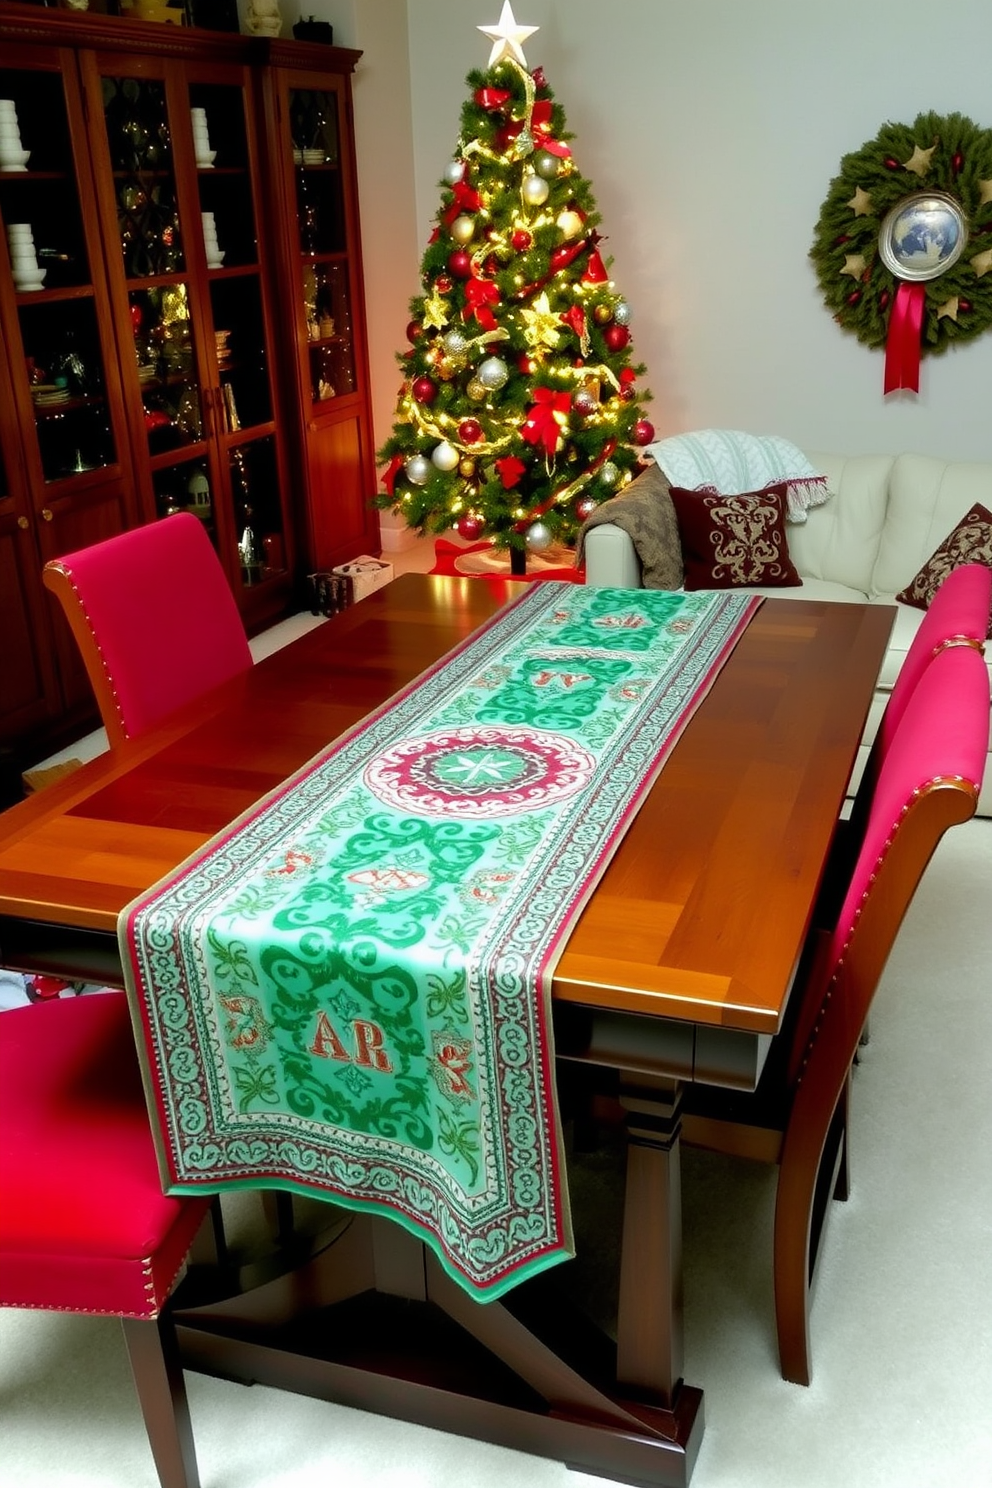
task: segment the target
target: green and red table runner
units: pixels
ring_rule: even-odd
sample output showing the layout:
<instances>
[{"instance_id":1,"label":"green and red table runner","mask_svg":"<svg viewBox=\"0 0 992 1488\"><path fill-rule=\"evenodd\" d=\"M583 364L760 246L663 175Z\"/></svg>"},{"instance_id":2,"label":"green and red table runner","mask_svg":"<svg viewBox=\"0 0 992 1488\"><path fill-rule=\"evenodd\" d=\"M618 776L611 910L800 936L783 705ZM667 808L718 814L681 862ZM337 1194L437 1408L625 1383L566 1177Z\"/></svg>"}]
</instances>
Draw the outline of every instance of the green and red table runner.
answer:
<instances>
[{"instance_id":1,"label":"green and red table runner","mask_svg":"<svg viewBox=\"0 0 992 1488\"><path fill-rule=\"evenodd\" d=\"M244 1186L287 1188L388 1215L431 1244L448 1273L482 1301L572 1254L567 1192L557 1119L550 1007L552 972L569 932L671 748L761 601L746 594L608 590L549 581L537 584L121 913L118 935L143 1057L166 1192L190 1193Z\"/></svg>"}]
</instances>

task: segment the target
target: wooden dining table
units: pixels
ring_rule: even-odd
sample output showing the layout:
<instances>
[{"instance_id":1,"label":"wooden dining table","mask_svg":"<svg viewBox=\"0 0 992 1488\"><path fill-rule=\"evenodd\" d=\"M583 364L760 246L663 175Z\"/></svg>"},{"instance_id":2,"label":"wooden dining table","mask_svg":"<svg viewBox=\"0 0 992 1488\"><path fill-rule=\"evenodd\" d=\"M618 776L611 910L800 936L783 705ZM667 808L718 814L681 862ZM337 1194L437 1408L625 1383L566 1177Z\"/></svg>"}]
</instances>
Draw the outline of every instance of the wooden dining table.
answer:
<instances>
[{"instance_id":1,"label":"wooden dining table","mask_svg":"<svg viewBox=\"0 0 992 1488\"><path fill-rule=\"evenodd\" d=\"M285 1250L283 1262L175 1305L186 1366L303 1392L537 1453L628 1482L683 1486L689 1479L703 1431L703 1392L682 1379L679 1109L687 1081L753 1089L782 1022L891 627L891 607L807 601L790 595L762 603L672 752L568 939L553 980L555 1050L563 1085L574 1071L608 1076L625 1119L625 1186L613 1327L586 1319L561 1280L572 1262L525 1283L497 1302L480 1304L452 1282L420 1241L389 1220L332 1209L320 1244ZM116 929L120 910L473 631L521 588L510 580L407 575L321 624L143 737L98 758L0 816L0 965L123 987Z\"/></svg>"}]
</instances>

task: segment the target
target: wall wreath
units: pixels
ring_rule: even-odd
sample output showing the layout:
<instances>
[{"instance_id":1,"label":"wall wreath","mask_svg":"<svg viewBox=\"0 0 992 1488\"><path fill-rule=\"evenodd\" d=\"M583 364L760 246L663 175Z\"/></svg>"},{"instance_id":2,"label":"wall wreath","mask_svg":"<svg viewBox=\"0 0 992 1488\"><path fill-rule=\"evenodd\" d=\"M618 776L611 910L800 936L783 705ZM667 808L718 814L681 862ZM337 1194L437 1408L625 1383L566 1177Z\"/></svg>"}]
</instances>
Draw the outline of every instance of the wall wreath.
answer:
<instances>
[{"instance_id":1,"label":"wall wreath","mask_svg":"<svg viewBox=\"0 0 992 1488\"><path fill-rule=\"evenodd\" d=\"M992 130L980 128L961 114L922 113L911 126L889 123L858 151L844 156L822 207L810 253L826 303L839 324L871 348L886 347L884 393L903 387L918 392L920 356L944 352L952 343L972 339L992 325Z\"/></svg>"}]
</instances>

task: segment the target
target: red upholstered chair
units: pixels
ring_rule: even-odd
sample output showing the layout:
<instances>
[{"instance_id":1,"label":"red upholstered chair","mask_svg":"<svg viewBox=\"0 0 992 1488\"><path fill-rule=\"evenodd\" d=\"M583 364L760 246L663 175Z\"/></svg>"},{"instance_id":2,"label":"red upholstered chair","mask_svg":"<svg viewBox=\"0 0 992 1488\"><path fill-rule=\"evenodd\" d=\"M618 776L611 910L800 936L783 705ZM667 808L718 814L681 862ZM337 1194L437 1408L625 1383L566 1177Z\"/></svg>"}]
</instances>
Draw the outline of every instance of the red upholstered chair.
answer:
<instances>
[{"instance_id":1,"label":"red upholstered chair","mask_svg":"<svg viewBox=\"0 0 992 1488\"><path fill-rule=\"evenodd\" d=\"M162 1488L197 1488L198 1477L175 1333L165 1305L193 1241L210 1207L211 1199L164 1197L161 1187L125 994L114 992L8 1010L0 1018L0 1306L121 1316L137 1390Z\"/></svg>"},{"instance_id":2,"label":"red upholstered chair","mask_svg":"<svg viewBox=\"0 0 992 1488\"><path fill-rule=\"evenodd\" d=\"M45 564L43 582L58 597L78 645L112 746L144 733L180 707L252 666L252 658L237 607L217 556L200 521L190 513L181 513L113 537Z\"/></svg>"},{"instance_id":3,"label":"red upholstered chair","mask_svg":"<svg viewBox=\"0 0 992 1488\"><path fill-rule=\"evenodd\" d=\"M989 674L980 651L972 646L951 646L937 652L922 673L891 736L872 792L863 841L832 927L814 934L791 996L786 1025L775 1041L757 1091L751 1096L687 1086L684 1139L693 1144L779 1163L775 1221L774 1270L777 1327L782 1371L786 1378L805 1385L810 1379L809 1306L811 1281L822 1225L831 1196L846 1197L847 1102L851 1067L868 1010L900 925L930 857L946 829L973 816L977 803L989 740Z\"/></svg>"}]
</instances>

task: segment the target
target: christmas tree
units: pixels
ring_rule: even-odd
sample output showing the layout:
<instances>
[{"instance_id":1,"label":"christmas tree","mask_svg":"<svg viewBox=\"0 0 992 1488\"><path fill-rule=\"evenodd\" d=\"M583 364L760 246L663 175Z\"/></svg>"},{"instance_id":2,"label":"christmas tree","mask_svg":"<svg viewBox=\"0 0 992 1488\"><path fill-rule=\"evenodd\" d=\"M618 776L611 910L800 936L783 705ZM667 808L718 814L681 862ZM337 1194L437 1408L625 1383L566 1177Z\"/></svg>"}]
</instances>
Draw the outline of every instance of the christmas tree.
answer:
<instances>
[{"instance_id":1,"label":"christmas tree","mask_svg":"<svg viewBox=\"0 0 992 1488\"><path fill-rule=\"evenodd\" d=\"M421 262L423 291L411 300L407 350L398 356L404 375L392 434L379 453L385 490L376 503L400 511L410 526L437 533L454 527L467 540L486 538L511 551L513 572L524 572L526 552L574 542L583 519L630 480L640 447L655 439L642 408L651 395L636 385L645 368L631 363L630 308L617 291L598 247L600 219L589 184L575 169L564 114L539 68L528 71L520 42L538 28L517 26L508 0L498 26L479 28L494 41L487 71L470 72L455 155L445 171L436 223Z\"/></svg>"}]
</instances>

